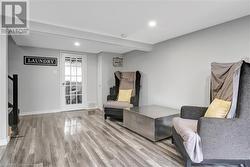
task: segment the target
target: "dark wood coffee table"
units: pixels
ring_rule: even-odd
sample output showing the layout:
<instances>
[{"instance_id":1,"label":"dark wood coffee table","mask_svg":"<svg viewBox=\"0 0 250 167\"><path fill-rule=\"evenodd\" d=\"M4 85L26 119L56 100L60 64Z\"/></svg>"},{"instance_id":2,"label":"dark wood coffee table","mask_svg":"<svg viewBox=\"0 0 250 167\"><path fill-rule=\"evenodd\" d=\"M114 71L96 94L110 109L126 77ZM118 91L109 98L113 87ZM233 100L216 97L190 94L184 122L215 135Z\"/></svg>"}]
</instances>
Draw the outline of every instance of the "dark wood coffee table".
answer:
<instances>
[{"instance_id":1,"label":"dark wood coffee table","mask_svg":"<svg viewBox=\"0 0 250 167\"><path fill-rule=\"evenodd\" d=\"M128 109L124 109L123 114L123 126L151 140L152 141L156 141L171 137L172 135L172 119L179 116L180 111L175 109L154 105L148 105L150 106L146 106L136 107Z\"/></svg>"}]
</instances>

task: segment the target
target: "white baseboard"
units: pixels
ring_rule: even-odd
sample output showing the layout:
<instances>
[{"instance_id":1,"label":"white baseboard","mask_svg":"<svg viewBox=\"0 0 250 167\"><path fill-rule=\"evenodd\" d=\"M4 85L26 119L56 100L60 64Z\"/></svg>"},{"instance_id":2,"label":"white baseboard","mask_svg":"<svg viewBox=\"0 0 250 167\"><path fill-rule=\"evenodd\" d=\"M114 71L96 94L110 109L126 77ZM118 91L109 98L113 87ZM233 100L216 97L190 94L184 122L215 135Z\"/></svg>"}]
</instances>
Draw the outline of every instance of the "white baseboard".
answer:
<instances>
[{"instance_id":1,"label":"white baseboard","mask_svg":"<svg viewBox=\"0 0 250 167\"><path fill-rule=\"evenodd\" d=\"M9 137L8 137L4 139L0 139L0 146L4 146L8 144L10 139Z\"/></svg>"},{"instance_id":2,"label":"white baseboard","mask_svg":"<svg viewBox=\"0 0 250 167\"><path fill-rule=\"evenodd\" d=\"M102 107L96 107L97 110L99 110L103 111L105 109Z\"/></svg>"},{"instance_id":3,"label":"white baseboard","mask_svg":"<svg viewBox=\"0 0 250 167\"><path fill-rule=\"evenodd\" d=\"M62 112L63 111L59 109L57 110L43 110L39 111L25 112L20 112L20 116L33 115L45 114L52 113Z\"/></svg>"},{"instance_id":4,"label":"white baseboard","mask_svg":"<svg viewBox=\"0 0 250 167\"><path fill-rule=\"evenodd\" d=\"M64 109L48 110L39 111L27 112L22 112L21 111L20 116L33 115L45 114L54 113L69 111L84 110L93 109L97 109L97 107L80 107L82 108L68 109Z\"/></svg>"}]
</instances>

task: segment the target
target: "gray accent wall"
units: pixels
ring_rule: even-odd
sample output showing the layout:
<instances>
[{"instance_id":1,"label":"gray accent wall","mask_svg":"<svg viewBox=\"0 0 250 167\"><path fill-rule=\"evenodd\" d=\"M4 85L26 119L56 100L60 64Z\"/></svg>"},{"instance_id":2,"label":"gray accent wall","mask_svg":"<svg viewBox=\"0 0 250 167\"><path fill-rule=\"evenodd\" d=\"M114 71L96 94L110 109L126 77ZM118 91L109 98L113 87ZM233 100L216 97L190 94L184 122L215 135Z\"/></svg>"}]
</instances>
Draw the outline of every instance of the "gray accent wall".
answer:
<instances>
[{"instance_id":1,"label":"gray accent wall","mask_svg":"<svg viewBox=\"0 0 250 167\"><path fill-rule=\"evenodd\" d=\"M124 55L124 70L130 71L133 70L138 70L142 72L141 104L155 104L177 108L179 108L183 105L192 105L207 106L209 103L209 94L210 62L234 62L243 59L248 59L250 56L250 15L242 18L229 22L183 36L160 43L156 44L151 52L140 52L136 51L128 53Z\"/></svg>"},{"instance_id":2,"label":"gray accent wall","mask_svg":"<svg viewBox=\"0 0 250 167\"><path fill-rule=\"evenodd\" d=\"M56 112L61 110L60 89L60 66L53 67L43 66L32 66L23 64L23 56L35 56L54 57L58 58L58 62L60 59L60 50L45 49L41 48L25 47L21 47L16 45L12 38L9 38L9 75L15 74L19 74L19 107L22 114L31 114L47 112ZM97 54L82 53L78 53L87 55L87 62L88 66L87 71L87 102L91 108L97 105ZM11 88L9 91L9 99L11 102Z\"/></svg>"}]
</instances>

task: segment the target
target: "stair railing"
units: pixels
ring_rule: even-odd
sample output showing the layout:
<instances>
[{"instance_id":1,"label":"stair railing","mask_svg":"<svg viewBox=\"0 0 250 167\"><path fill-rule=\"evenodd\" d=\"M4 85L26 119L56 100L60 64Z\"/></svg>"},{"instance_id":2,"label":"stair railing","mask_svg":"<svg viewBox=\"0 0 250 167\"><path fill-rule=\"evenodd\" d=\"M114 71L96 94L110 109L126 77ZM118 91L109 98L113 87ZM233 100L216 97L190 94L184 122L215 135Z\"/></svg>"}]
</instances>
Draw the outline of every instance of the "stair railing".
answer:
<instances>
[{"instance_id":1,"label":"stair railing","mask_svg":"<svg viewBox=\"0 0 250 167\"><path fill-rule=\"evenodd\" d=\"M13 82L13 105L12 103L13 107L13 115L11 129L12 127L12 131L14 134L12 135L17 135L18 131L18 121L19 123L18 112L19 112L18 109L18 75L16 74L15 73L12 77L10 76L7 77Z\"/></svg>"}]
</instances>

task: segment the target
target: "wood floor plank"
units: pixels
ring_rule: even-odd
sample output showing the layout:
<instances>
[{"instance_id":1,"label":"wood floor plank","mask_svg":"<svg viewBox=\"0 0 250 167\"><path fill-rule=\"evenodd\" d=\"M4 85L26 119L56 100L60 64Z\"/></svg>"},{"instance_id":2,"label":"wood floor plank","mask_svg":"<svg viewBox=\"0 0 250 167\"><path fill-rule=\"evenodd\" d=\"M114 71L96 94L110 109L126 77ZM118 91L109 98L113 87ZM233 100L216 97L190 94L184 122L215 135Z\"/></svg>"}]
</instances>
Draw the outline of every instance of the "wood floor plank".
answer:
<instances>
[{"instance_id":1,"label":"wood floor plank","mask_svg":"<svg viewBox=\"0 0 250 167\"><path fill-rule=\"evenodd\" d=\"M84 111L65 112L39 115L21 116L19 126L20 135L25 137L11 139L4 152L0 162L0 167L15 166L48 167L153 167L179 167L183 166L183 161L181 157L170 140L164 140L157 142L152 142L139 135L132 132L113 121L104 121L102 113L97 111L82 110Z\"/></svg>"}]
</instances>

